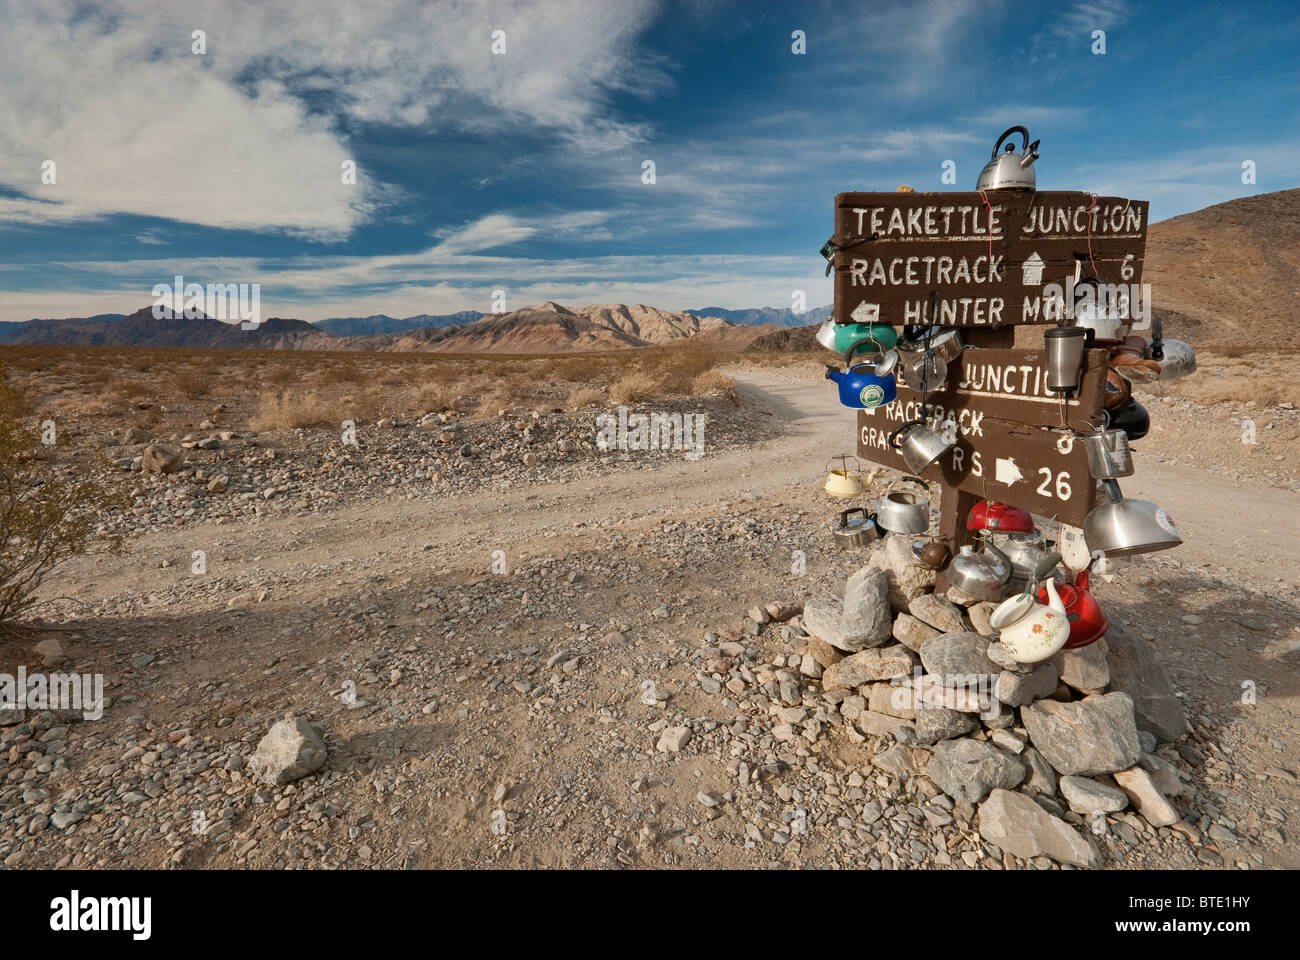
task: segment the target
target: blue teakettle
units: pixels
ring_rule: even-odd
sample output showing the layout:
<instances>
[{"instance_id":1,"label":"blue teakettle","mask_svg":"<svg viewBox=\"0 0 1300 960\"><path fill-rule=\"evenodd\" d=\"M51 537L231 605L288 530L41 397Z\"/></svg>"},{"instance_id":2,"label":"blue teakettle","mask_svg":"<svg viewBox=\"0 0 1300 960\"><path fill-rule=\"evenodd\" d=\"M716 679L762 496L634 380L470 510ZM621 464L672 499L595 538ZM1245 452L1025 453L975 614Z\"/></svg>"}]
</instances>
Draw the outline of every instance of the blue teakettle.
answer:
<instances>
[{"instance_id":1,"label":"blue teakettle","mask_svg":"<svg viewBox=\"0 0 1300 960\"><path fill-rule=\"evenodd\" d=\"M864 362L853 366L846 372L838 371L831 367L827 367L826 378L835 381L838 386L840 403L847 407L862 409L871 409L892 402L897 396L896 384L893 375L883 376L875 375L875 362Z\"/></svg>"}]
</instances>

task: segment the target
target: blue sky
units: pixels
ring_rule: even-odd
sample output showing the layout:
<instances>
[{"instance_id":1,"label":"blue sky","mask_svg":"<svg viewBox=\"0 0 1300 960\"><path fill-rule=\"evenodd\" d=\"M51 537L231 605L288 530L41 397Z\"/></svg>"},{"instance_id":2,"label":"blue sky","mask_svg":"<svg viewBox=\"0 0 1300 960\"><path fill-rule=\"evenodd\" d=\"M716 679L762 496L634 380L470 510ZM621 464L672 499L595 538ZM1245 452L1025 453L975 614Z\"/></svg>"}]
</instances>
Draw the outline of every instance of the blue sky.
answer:
<instances>
[{"instance_id":1,"label":"blue sky","mask_svg":"<svg viewBox=\"0 0 1300 960\"><path fill-rule=\"evenodd\" d=\"M1154 221L1241 196L1300 186L1300 5L1283 2L996 2L676 3L635 0L516 2L87 2L0 0L0 321L130 311L152 302L151 287L180 273L191 283L261 283L262 316L323 317L490 310L492 290L504 289L509 309L550 298L568 304L635 302L670 308L788 306L799 289L812 307L832 300L818 249L831 232L832 197L845 189L971 189L999 133L1019 122L1041 141L1039 189L1079 189L1149 200ZM956 163L956 185L939 181L945 160ZM1255 162L1256 183L1242 184L1242 161ZM1105 30L1106 53L1093 54L1093 30ZM495 29L505 32L505 54L491 53ZM357 183L341 182L347 160L357 163ZM204 30L206 53L193 53L193 30ZM54 160L56 183L41 183L46 160ZM806 54L791 51L796 29L806 36ZM646 160L655 162L655 183L642 183Z\"/></svg>"}]
</instances>

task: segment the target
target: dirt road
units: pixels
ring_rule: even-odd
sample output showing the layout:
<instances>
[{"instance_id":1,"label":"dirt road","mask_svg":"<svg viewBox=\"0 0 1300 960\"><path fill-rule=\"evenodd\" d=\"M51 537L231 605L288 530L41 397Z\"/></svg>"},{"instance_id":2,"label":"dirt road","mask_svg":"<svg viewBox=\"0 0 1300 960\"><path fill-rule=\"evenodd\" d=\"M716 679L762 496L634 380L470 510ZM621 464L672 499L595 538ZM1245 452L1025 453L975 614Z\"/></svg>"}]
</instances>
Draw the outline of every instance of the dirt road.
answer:
<instances>
[{"instance_id":1,"label":"dirt road","mask_svg":"<svg viewBox=\"0 0 1300 960\"><path fill-rule=\"evenodd\" d=\"M357 865L584 864L680 863L744 866L815 862L832 855L845 864L886 866L899 855L879 845L861 857L808 842L774 851L746 834L704 834L698 790L731 778L725 738L670 777L645 772L662 763L645 728L666 705L640 698L647 677L674 691L667 710L708 717L718 704L699 690L697 648L706 630L733 629L748 606L771 600L802 600L818 581L851 572L853 557L830 549L826 528L836 508L820 489L829 453L854 450L854 417L825 385L804 375L741 371L743 396L785 423L785 434L756 448L576 481L434 501L384 501L322 513L142 532L126 557L78 560L49 588L99 612L67 620L70 658L112 676L116 705L81 769L155 749L148 744L205 737L199 769L163 782L151 769L135 773L140 785L168 782L184 795L178 820L194 805L224 804L237 831L226 844L198 843L181 828L130 835L135 865ZM1300 567L1294 516L1297 494L1178 466L1142 462L1124 490L1166 506L1188 542L1178 551L1136 559L1097 591L1114 619L1155 641L1195 723L1206 736L1207 823L1241 834L1242 846L1199 849L1182 864L1300 865L1293 847L1273 841L1277 810L1297 810L1300 624L1295 573ZM323 718L331 733L331 775L291 802L269 792L319 840L287 848L232 761L214 781L207 759L251 750L271 722L291 709ZM95 863L118 855L81 833L56 844L47 832L18 850L18 863ZM349 842L335 837L328 813L353 775L378 794L350 812ZM555 651L573 660L544 690L536 661ZM510 808L511 840L487 834L494 803ZM793 551L807 553L807 574L791 574ZM363 699L340 707L338 693L350 683ZM195 550L205 551L207 574L190 574ZM417 839L430 823L443 832L437 844ZM636 831L653 819L657 841ZM104 796L121 797L127 786L114 783Z\"/></svg>"}]
</instances>

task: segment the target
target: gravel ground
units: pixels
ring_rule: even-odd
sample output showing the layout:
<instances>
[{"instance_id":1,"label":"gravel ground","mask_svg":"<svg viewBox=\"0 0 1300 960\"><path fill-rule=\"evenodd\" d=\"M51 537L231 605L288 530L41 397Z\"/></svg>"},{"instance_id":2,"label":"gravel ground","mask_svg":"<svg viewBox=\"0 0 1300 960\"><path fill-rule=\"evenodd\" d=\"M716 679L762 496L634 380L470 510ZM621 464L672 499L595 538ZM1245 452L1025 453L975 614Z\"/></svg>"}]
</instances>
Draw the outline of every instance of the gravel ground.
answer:
<instances>
[{"instance_id":1,"label":"gravel ground","mask_svg":"<svg viewBox=\"0 0 1300 960\"><path fill-rule=\"evenodd\" d=\"M3 668L42 668L35 642L56 639L59 669L104 674L109 705L99 721L33 711L0 727L0 861L10 867L812 867L1059 868L1045 856L1019 861L981 838L973 805L948 799L922 771L929 748L910 748L902 770L892 739L857 732L803 667L801 617L763 624L746 613L770 603L781 616L863 564L864 556L832 549L825 529L833 508L815 484L814 454L853 435L793 373L753 378L731 448L719 430L704 461L598 458L580 448L529 476L515 451L495 463L479 456L435 490L416 473L457 452L415 425L367 435L360 471L343 468L310 433L189 452L197 469L231 475L231 492L179 504L161 493L203 479L175 474L140 483L130 554L73 561L47 592L68 597L42 611L52 629L0 641ZM1158 748L1188 789L1175 800L1182 826L1153 828L1130 810L1110 816L1097 842L1106 867L1298 867L1289 819L1297 808L1297 584L1208 564L1221 547L1210 543L1140 560L1097 592L1114 621L1156 643L1194 727L1188 739ZM272 725L291 714L320 726L328 756L318 772L274 787L250 776L250 758ZM533 449L554 450L566 429L543 419ZM1258 682L1258 703L1242 705L1242 680ZM410 464L403 444L418 444L430 463ZM508 420L472 430L522 433ZM205 550L206 573L192 573L193 550Z\"/></svg>"}]
</instances>

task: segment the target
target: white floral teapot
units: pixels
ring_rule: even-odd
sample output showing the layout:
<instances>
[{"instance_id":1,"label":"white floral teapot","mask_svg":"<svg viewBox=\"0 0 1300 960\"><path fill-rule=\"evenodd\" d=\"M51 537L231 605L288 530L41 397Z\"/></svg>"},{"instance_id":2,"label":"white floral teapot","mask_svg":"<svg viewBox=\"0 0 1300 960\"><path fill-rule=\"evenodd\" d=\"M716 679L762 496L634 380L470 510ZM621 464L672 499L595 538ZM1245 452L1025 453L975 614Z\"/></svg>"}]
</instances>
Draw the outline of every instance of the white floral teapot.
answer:
<instances>
[{"instance_id":1,"label":"white floral teapot","mask_svg":"<svg viewBox=\"0 0 1300 960\"><path fill-rule=\"evenodd\" d=\"M1025 592L1006 600L995 609L990 617L990 625L999 632L998 639L1013 659L1022 663L1038 663L1051 657L1064 647L1070 636L1070 624L1066 608L1055 587L1055 580L1046 575L1046 591L1049 602L1045 605L1036 602L1037 580L1030 581ZM1049 555L1038 568L1038 578L1042 577L1061 561L1060 553Z\"/></svg>"}]
</instances>

